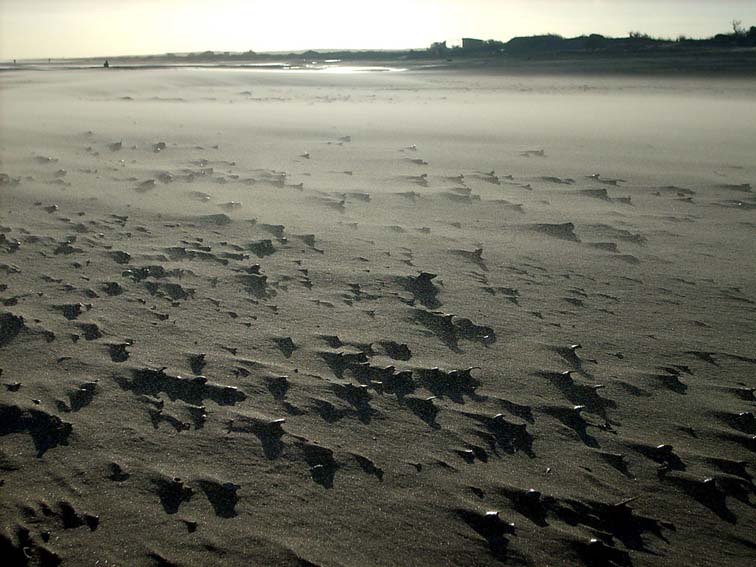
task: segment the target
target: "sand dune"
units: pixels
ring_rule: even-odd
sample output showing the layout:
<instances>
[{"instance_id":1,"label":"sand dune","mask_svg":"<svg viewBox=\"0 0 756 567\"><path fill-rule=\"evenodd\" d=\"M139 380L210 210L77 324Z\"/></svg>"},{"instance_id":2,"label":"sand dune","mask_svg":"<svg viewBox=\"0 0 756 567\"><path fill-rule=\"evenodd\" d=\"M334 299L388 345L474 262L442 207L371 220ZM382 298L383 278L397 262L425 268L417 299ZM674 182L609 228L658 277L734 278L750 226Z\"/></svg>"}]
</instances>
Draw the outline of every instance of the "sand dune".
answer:
<instances>
[{"instance_id":1,"label":"sand dune","mask_svg":"<svg viewBox=\"0 0 756 567\"><path fill-rule=\"evenodd\" d=\"M623 79L525 78L428 71L329 75L204 69L138 70L107 73L100 69L4 72L0 78L0 512L0 554L16 565L679 565L744 565L754 556L756 517L754 510L756 252L754 248L756 86L651 80L636 86Z\"/></svg>"}]
</instances>

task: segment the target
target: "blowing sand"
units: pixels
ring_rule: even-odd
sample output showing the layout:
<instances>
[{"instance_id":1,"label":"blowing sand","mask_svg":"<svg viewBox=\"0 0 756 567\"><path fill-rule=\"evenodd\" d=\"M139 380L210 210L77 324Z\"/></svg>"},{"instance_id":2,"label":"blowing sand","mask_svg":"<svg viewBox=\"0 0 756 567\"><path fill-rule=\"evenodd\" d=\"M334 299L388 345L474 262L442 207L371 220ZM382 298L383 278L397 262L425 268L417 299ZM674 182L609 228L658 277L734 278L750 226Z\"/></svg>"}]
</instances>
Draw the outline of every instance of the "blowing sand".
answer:
<instances>
[{"instance_id":1,"label":"blowing sand","mask_svg":"<svg viewBox=\"0 0 756 567\"><path fill-rule=\"evenodd\" d=\"M0 554L12 565L209 565L364 566L524 564L528 565L745 565L756 553L755 469L756 305L756 81L512 77L447 71L336 73L198 69L9 71L0 75Z\"/></svg>"}]
</instances>

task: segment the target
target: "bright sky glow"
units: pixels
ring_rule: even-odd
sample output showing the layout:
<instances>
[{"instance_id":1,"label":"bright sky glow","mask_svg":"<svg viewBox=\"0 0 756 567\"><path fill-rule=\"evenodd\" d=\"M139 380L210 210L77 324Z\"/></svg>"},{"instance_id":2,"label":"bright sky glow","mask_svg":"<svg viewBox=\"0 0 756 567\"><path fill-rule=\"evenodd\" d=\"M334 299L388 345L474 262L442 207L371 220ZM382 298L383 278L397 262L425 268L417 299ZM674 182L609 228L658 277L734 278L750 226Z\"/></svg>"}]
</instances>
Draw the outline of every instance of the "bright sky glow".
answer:
<instances>
[{"instance_id":1,"label":"bright sky glow","mask_svg":"<svg viewBox=\"0 0 756 567\"><path fill-rule=\"evenodd\" d=\"M355 0L0 0L0 59L50 57L104 56L213 50L224 51L282 51L331 48L376 49L426 48L432 41L451 40L464 36L506 40L514 36L552 32L570 36L593 32L622 37L632 30L671 38L683 34L693 37L705 37L730 30L732 19L742 20L746 27L756 24L756 0L376 0L372 2Z\"/></svg>"}]
</instances>

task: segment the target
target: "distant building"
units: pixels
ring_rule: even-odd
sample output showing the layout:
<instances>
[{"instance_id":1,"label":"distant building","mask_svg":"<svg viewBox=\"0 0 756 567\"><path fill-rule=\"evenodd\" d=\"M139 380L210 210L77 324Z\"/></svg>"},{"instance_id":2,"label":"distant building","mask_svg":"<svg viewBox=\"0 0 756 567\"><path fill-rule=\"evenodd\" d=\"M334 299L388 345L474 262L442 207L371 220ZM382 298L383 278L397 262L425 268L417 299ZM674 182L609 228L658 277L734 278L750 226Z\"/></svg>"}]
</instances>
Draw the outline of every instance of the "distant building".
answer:
<instances>
[{"instance_id":1,"label":"distant building","mask_svg":"<svg viewBox=\"0 0 756 567\"><path fill-rule=\"evenodd\" d=\"M483 48L485 44L484 40L472 38L462 38L462 48L465 50L479 50Z\"/></svg>"},{"instance_id":2,"label":"distant building","mask_svg":"<svg viewBox=\"0 0 756 567\"><path fill-rule=\"evenodd\" d=\"M448 49L446 40L441 42L435 42L430 46L429 51L433 54L437 56L441 56L445 55Z\"/></svg>"}]
</instances>

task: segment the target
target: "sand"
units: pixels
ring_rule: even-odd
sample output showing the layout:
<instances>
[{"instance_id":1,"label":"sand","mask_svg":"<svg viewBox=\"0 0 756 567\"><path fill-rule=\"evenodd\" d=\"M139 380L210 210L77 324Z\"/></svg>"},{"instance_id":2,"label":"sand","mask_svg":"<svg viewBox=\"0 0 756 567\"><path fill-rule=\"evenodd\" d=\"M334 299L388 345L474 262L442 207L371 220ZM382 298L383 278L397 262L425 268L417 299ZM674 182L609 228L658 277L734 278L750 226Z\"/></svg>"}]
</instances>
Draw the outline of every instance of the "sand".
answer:
<instances>
[{"instance_id":1,"label":"sand","mask_svg":"<svg viewBox=\"0 0 756 567\"><path fill-rule=\"evenodd\" d=\"M461 565L745 565L756 553L755 469L756 305L756 82L689 78L511 77L482 70L339 73L170 68L166 69L27 70L0 74L0 554L12 565L316 565L320 566Z\"/></svg>"}]
</instances>

